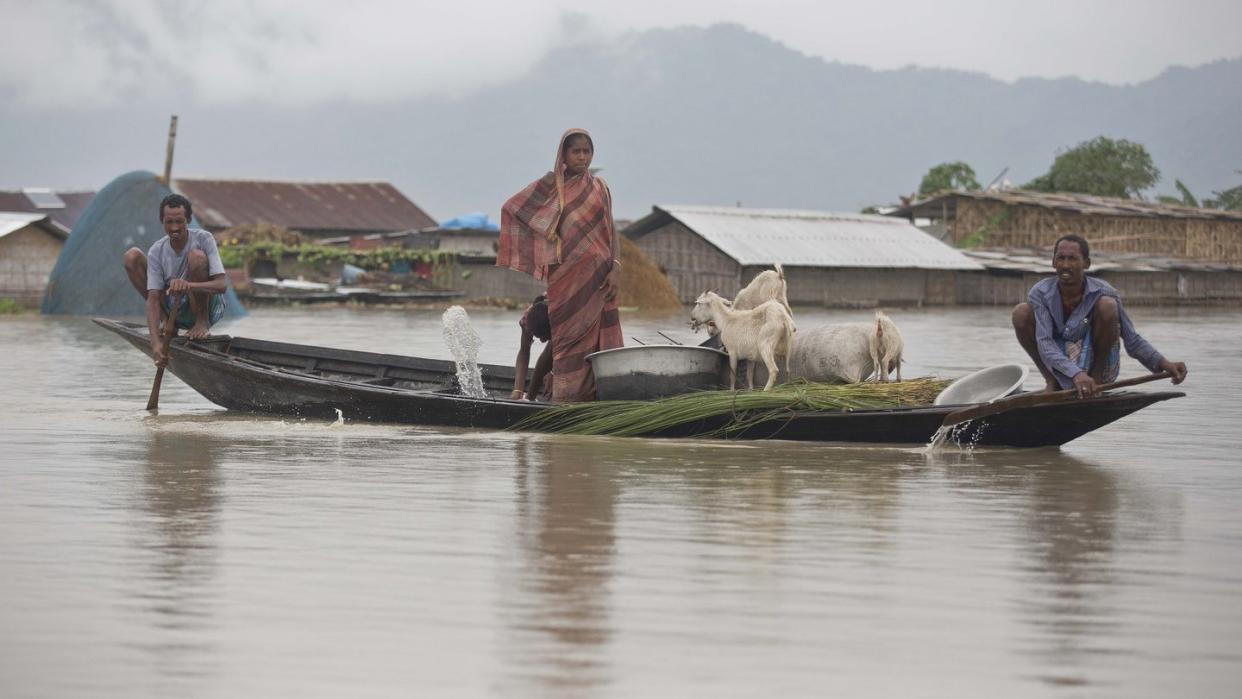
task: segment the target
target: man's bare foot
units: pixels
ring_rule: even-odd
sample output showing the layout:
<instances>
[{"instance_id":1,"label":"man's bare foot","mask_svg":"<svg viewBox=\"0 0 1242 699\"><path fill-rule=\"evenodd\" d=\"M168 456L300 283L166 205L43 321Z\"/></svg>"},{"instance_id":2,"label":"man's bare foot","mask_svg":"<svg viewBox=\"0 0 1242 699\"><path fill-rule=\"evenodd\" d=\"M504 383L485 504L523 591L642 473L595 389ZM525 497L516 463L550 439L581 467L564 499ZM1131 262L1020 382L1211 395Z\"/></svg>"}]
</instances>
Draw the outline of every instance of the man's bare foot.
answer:
<instances>
[{"instance_id":1,"label":"man's bare foot","mask_svg":"<svg viewBox=\"0 0 1242 699\"><path fill-rule=\"evenodd\" d=\"M187 339L192 340L201 339L207 337L210 333L210 326L204 323L196 323L187 333Z\"/></svg>"},{"instance_id":2,"label":"man's bare foot","mask_svg":"<svg viewBox=\"0 0 1242 699\"><path fill-rule=\"evenodd\" d=\"M1046 384L1042 392L1055 392L1060 390L1060 385L1054 380L1046 380Z\"/></svg>"}]
</instances>

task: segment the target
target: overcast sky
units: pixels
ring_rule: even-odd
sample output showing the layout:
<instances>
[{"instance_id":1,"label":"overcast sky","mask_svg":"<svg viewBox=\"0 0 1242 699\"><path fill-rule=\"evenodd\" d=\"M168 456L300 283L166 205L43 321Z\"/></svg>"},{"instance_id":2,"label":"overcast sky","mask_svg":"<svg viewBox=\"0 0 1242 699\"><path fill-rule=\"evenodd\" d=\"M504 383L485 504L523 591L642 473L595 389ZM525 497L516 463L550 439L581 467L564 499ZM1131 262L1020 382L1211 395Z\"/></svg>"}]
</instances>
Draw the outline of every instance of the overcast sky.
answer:
<instances>
[{"instance_id":1,"label":"overcast sky","mask_svg":"<svg viewBox=\"0 0 1242 699\"><path fill-rule=\"evenodd\" d=\"M881 69L912 65L980 71L1000 79L1074 76L1113 84L1149 80L1170 65L1190 66L1242 55L1242 0L939 0L932 2L885 0L612 0L608 2L552 0L333 0L169 0L0 0L0 25L6 29L0 47L0 109L32 111L109 106L172 92L208 104L249 102L318 103L345 100L379 103L418 96L471 92L522 75L551 48L566 42L605 39L632 30L734 21L812 56Z\"/></svg>"}]
</instances>

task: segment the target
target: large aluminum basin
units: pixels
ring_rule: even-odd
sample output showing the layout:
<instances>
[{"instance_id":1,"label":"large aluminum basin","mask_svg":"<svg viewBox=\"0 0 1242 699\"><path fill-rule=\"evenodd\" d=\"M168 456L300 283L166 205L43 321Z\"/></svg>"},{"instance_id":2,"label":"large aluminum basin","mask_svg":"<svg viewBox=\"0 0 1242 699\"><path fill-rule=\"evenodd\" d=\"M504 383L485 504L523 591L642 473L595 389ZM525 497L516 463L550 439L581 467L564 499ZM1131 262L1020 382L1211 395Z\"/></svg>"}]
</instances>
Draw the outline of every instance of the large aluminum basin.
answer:
<instances>
[{"instance_id":1,"label":"large aluminum basin","mask_svg":"<svg viewBox=\"0 0 1242 699\"><path fill-rule=\"evenodd\" d=\"M701 390L721 389L721 376L727 381L727 355L719 350L697 346L671 345L643 345L610 349L588 355L587 360L592 364L599 400L645 400Z\"/></svg>"},{"instance_id":2,"label":"large aluminum basin","mask_svg":"<svg viewBox=\"0 0 1242 699\"><path fill-rule=\"evenodd\" d=\"M1027 366L1016 364L1007 364L983 369L958 379L945 388L934 400L934 405L958 405L991 402L1015 393L1021 388L1028 374Z\"/></svg>"}]
</instances>

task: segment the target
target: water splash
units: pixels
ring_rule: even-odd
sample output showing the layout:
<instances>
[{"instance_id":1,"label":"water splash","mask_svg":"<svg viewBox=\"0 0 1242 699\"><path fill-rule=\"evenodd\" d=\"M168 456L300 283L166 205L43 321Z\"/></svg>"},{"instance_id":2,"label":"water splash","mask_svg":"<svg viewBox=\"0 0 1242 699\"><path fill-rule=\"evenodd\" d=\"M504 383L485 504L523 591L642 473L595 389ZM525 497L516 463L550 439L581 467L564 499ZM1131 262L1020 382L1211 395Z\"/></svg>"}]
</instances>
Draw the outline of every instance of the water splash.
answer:
<instances>
[{"instance_id":1,"label":"water splash","mask_svg":"<svg viewBox=\"0 0 1242 699\"><path fill-rule=\"evenodd\" d=\"M953 426L942 426L937 429L937 430L929 442L924 449L924 453L933 454L940 452L947 440L951 431L953 430Z\"/></svg>"},{"instance_id":2,"label":"water splash","mask_svg":"<svg viewBox=\"0 0 1242 699\"><path fill-rule=\"evenodd\" d=\"M470 323L469 318L464 308L455 305L447 309L442 316L443 332L446 343L455 360L457 378L463 394L475 398L486 398L487 394L484 389L480 370L477 360L482 341Z\"/></svg>"},{"instance_id":3,"label":"water splash","mask_svg":"<svg viewBox=\"0 0 1242 699\"><path fill-rule=\"evenodd\" d=\"M337 414L337 420L328 427L341 427L345 425L345 420L344 415L342 410L338 408L333 408Z\"/></svg>"},{"instance_id":4,"label":"water splash","mask_svg":"<svg viewBox=\"0 0 1242 699\"><path fill-rule=\"evenodd\" d=\"M946 444L950 442L959 447L963 447L967 449L973 449L981 438L986 424L985 420L974 420L955 424L950 426L940 426L923 451L927 454L932 455L941 452ZM974 429L970 429L971 424L975 424Z\"/></svg>"}]
</instances>

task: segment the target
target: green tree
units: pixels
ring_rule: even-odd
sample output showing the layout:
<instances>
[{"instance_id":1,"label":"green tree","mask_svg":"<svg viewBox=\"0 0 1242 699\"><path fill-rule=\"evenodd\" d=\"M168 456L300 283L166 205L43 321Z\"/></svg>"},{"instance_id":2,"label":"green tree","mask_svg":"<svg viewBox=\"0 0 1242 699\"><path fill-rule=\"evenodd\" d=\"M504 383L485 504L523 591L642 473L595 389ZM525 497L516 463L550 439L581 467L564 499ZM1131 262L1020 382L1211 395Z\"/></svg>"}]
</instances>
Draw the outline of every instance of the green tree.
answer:
<instances>
[{"instance_id":1,"label":"green tree","mask_svg":"<svg viewBox=\"0 0 1242 699\"><path fill-rule=\"evenodd\" d=\"M1101 136L1093 140L1081 143L1071 149L1059 153L1047 173L1024 185L1024 189L1051 192L1070 192L1124 198L1141 198L1141 192L1152 187L1160 177L1150 155L1142 145L1122 139L1116 140Z\"/></svg>"},{"instance_id":2,"label":"green tree","mask_svg":"<svg viewBox=\"0 0 1242 699\"><path fill-rule=\"evenodd\" d=\"M1179 180L1175 180L1175 186L1180 194L1180 198L1168 195L1161 195L1156 198L1161 203L1209 209L1216 209L1230 211L1242 211L1242 185L1221 191L1213 191L1213 196L1197 200L1186 185ZM1237 172L1242 175L1242 170Z\"/></svg>"},{"instance_id":3,"label":"green tree","mask_svg":"<svg viewBox=\"0 0 1242 699\"><path fill-rule=\"evenodd\" d=\"M981 188L974 171L968 164L960 161L953 161L939 164L931 168L923 178L919 187L918 196L923 197L944 190L958 190L976 191Z\"/></svg>"},{"instance_id":4,"label":"green tree","mask_svg":"<svg viewBox=\"0 0 1242 699\"><path fill-rule=\"evenodd\" d=\"M1242 184L1226 190L1213 192L1214 197L1205 199L1203 203L1204 207L1209 208L1215 208L1230 211L1242 211ZM1242 169L1237 173L1242 175Z\"/></svg>"},{"instance_id":5,"label":"green tree","mask_svg":"<svg viewBox=\"0 0 1242 699\"><path fill-rule=\"evenodd\" d=\"M1242 186L1238 186L1227 190L1213 192L1214 198L1204 200L1204 206L1208 208L1215 208L1230 211L1242 211Z\"/></svg>"},{"instance_id":6,"label":"green tree","mask_svg":"<svg viewBox=\"0 0 1242 699\"><path fill-rule=\"evenodd\" d=\"M1157 199L1160 203L1176 205L1196 208L1200 208L1200 203L1183 182L1179 179L1175 179L1175 186L1181 195L1180 198L1167 195L1159 195Z\"/></svg>"}]
</instances>

